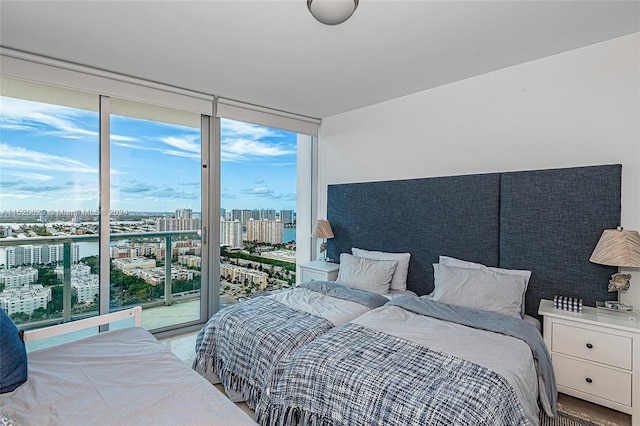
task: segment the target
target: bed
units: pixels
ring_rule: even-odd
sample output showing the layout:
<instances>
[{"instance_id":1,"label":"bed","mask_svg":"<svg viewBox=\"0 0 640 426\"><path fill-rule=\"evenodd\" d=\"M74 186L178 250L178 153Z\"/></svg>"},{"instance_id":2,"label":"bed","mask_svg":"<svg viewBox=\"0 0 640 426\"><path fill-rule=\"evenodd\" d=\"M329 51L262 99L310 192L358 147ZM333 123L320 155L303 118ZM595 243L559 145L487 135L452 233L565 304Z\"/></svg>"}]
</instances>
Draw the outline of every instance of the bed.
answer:
<instances>
[{"instance_id":1,"label":"bed","mask_svg":"<svg viewBox=\"0 0 640 426\"><path fill-rule=\"evenodd\" d=\"M394 300L320 336L278 363L255 413L260 424L538 424L538 410L554 415L556 392L552 368L539 332L523 317L536 317L540 300L559 295L582 298L585 304L593 306L596 300L613 300L606 285L615 268L593 264L587 261L602 231L620 225L621 165L596 166L393 181L330 185L328 189L328 217L336 236L328 243L328 256L336 259L358 246L389 253L411 252L407 286L421 297ZM477 282L475 272L470 280L458 275L472 269L530 274L525 286L508 297L507 312L493 312L491 298L508 290L497 286L488 292L470 285ZM463 265L442 265L442 257L459 260ZM453 290L443 291L443 283L452 283Z\"/></svg>"},{"instance_id":2,"label":"bed","mask_svg":"<svg viewBox=\"0 0 640 426\"><path fill-rule=\"evenodd\" d=\"M432 297L405 296L392 301L328 332L295 352L278 364L256 410L256 421L263 425L331 424L336 425L412 424L447 425L472 425L483 424L506 425L538 425L539 411L538 400L548 416L554 416L557 392L550 358L538 329L517 315L512 316L435 301Z\"/></svg>"},{"instance_id":3,"label":"bed","mask_svg":"<svg viewBox=\"0 0 640 426\"><path fill-rule=\"evenodd\" d=\"M213 315L201 330L196 339L196 358L192 367L213 384L221 383L230 399L235 402L245 401L252 410L261 398L261 391L269 381L275 364L292 352L335 327L343 324L374 308L384 305L389 300L378 293L334 282L310 281L299 285L292 289L268 295L255 297L230 306ZM367 264L374 281L365 280L360 276L362 287L378 281L388 289L396 265L396 261L383 263L353 258L358 265ZM337 279L345 282L344 274Z\"/></svg>"},{"instance_id":4,"label":"bed","mask_svg":"<svg viewBox=\"0 0 640 426\"><path fill-rule=\"evenodd\" d=\"M133 424L137 425L190 424L219 424L250 425L255 423L250 417L207 381L195 372L141 326L141 307L25 333L24 340L30 342L43 338L134 317L136 326L116 329L65 343L32 351L27 356L28 379L13 390L0 395L0 417L8 424L35 425L76 425ZM3 323L3 345L17 334L7 338L12 323ZM3 369L9 368L3 362Z\"/></svg>"}]
</instances>

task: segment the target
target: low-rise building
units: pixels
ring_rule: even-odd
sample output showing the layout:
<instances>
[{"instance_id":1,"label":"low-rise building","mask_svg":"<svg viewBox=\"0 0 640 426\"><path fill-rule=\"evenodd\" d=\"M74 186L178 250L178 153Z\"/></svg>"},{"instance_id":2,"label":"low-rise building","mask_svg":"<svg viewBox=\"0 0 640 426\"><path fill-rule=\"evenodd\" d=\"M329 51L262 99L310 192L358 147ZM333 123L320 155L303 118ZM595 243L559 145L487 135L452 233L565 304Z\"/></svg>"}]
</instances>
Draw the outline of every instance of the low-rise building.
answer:
<instances>
[{"instance_id":1,"label":"low-rise building","mask_svg":"<svg viewBox=\"0 0 640 426\"><path fill-rule=\"evenodd\" d=\"M250 283L259 285L260 289L265 289L268 284L268 274L264 272L229 264L221 264L220 269L222 278L230 282L235 281L239 283L245 283L245 280Z\"/></svg>"},{"instance_id":2,"label":"low-rise building","mask_svg":"<svg viewBox=\"0 0 640 426\"><path fill-rule=\"evenodd\" d=\"M36 282L38 278L38 271L36 268L28 267L17 267L19 268L4 269L0 271L0 284L3 284L5 289L14 288L19 288Z\"/></svg>"},{"instance_id":3,"label":"low-rise building","mask_svg":"<svg viewBox=\"0 0 640 426\"><path fill-rule=\"evenodd\" d=\"M20 312L27 314L32 314L37 308L46 308L49 301L51 301L51 288L45 288L40 284L33 284L22 287L6 289L0 294L0 305L5 312L10 315Z\"/></svg>"}]
</instances>

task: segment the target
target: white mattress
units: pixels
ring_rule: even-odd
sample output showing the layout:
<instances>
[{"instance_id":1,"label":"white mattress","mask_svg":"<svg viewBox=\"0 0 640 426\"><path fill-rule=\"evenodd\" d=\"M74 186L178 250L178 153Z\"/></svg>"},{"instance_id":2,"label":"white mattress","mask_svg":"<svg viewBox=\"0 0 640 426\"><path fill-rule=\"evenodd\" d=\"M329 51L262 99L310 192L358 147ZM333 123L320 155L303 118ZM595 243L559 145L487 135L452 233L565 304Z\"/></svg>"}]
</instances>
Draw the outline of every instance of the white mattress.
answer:
<instances>
[{"instance_id":1,"label":"white mattress","mask_svg":"<svg viewBox=\"0 0 640 426\"><path fill-rule=\"evenodd\" d=\"M20 425L201 425L208 424L231 425L255 425L252 419L212 385L188 366L148 332L137 326L99 334L76 341L28 353L28 381L12 392L0 396L0 412L14 418Z\"/></svg>"}]
</instances>

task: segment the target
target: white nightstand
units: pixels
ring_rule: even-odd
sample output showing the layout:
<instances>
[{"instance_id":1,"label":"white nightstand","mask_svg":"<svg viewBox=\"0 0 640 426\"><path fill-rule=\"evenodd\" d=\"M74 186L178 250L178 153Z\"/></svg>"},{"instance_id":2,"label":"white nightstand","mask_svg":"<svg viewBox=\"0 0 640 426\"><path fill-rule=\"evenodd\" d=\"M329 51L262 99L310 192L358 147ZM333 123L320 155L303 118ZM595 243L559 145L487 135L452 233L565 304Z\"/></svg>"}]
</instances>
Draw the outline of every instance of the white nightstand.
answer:
<instances>
[{"instance_id":1,"label":"white nightstand","mask_svg":"<svg viewBox=\"0 0 640 426\"><path fill-rule=\"evenodd\" d=\"M590 307L584 307L581 313L555 309L551 300L541 300L538 313L544 316L543 334L545 342L552 358L558 391L570 395L632 415L632 424L636 426L640 425L640 316L634 313L627 314L603 311Z\"/></svg>"},{"instance_id":2,"label":"white nightstand","mask_svg":"<svg viewBox=\"0 0 640 426\"><path fill-rule=\"evenodd\" d=\"M324 281L335 281L338 275L339 264L322 261L313 261L311 262L300 265L300 278L299 282L304 282L313 280Z\"/></svg>"}]
</instances>

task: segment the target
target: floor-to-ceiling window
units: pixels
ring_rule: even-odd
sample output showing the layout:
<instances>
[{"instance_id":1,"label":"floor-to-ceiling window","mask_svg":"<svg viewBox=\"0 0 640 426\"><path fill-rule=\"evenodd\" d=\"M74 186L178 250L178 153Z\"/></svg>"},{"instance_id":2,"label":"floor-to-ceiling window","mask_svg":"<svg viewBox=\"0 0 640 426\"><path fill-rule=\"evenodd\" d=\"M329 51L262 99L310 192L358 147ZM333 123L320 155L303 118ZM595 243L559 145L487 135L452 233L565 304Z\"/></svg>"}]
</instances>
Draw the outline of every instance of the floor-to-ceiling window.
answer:
<instances>
[{"instance_id":1,"label":"floor-to-ceiling window","mask_svg":"<svg viewBox=\"0 0 640 426\"><path fill-rule=\"evenodd\" d=\"M0 116L0 305L22 328L48 325L63 320L97 314L99 289L98 267L99 133L98 96L71 90L24 82L2 77L1 81Z\"/></svg>"},{"instance_id":2,"label":"floor-to-ceiling window","mask_svg":"<svg viewBox=\"0 0 640 426\"><path fill-rule=\"evenodd\" d=\"M207 188L203 183L203 157L201 123L206 119L201 114L2 77L0 113L0 306L23 328L34 328L138 305L143 306L143 326L154 331L205 321L209 313L201 307L201 284L212 286L201 260L207 258L202 239L203 221L208 216L201 199Z\"/></svg>"},{"instance_id":3,"label":"floor-to-ceiling window","mask_svg":"<svg viewBox=\"0 0 640 426\"><path fill-rule=\"evenodd\" d=\"M266 292L287 288L295 283L296 255L297 148L297 133L229 119L222 119L220 126L221 159L220 230L221 257L220 262L220 306L226 306L243 298Z\"/></svg>"},{"instance_id":4,"label":"floor-to-ceiling window","mask_svg":"<svg viewBox=\"0 0 640 426\"><path fill-rule=\"evenodd\" d=\"M218 129L219 151L213 155L220 165L220 183L215 194L219 202L213 204L220 209L220 251L218 264L212 266L212 270L219 266L219 287L213 299L221 308L242 298L268 291L276 291L293 285L296 281L296 264L312 260L311 225L316 206L314 185L316 181L315 150L319 120L222 98L217 99L215 113Z\"/></svg>"},{"instance_id":5,"label":"floor-to-ceiling window","mask_svg":"<svg viewBox=\"0 0 640 426\"><path fill-rule=\"evenodd\" d=\"M110 255L111 259L110 284L110 305L117 306L142 305L145 309L143 318L144 326L151 330L200 320L200 301L202 245L200 236L202 227L201 182L201 120L199 114L119 99L110 98L110 193L111 221Z\"/></svg>"},{"instance_id":6,"label":"floor-to-ceiling window","mask_svg":"<svg viewBox=\"0 0 640 426\"><path fill-rule=\"evenodd\" d=\"M319 120L170 87L8 50L3 51L0 103L0 290L2 303L9 304L22 328L34 328L142 304L144 327L159 332L202 323L222 305L258 293L286 287L295 281L295 262L311 260L310 226L314 208L313 147ZM37 295L29 306L14 299L26 300L27 293Z\"/></svg>"}]
</instances>

